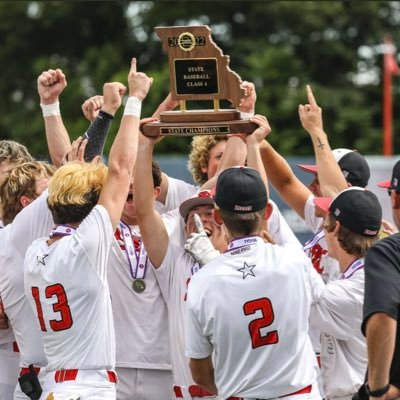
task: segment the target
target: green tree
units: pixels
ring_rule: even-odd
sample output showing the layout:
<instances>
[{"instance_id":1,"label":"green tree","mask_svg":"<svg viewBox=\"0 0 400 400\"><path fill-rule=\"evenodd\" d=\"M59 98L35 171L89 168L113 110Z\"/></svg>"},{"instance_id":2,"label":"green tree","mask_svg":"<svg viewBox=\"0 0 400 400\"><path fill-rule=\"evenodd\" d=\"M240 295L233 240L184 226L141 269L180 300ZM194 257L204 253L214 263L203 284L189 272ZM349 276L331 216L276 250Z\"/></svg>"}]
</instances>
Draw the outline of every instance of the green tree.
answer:
<instances>
[{"instance_id":1,"label":"green tree","mask_svg":"<svg viewBox=\"0 0 400 400\"><path fill-rule=\"evenodd\" d=\"M258 95L257 112L267 115L273 128L270 140L285 155L312 155L309 138L300 125L297 113L298 104L306 102L305 85L310 83L324 112L325 127L333 146L357 148L364 153L374 154L381 153L381 91L380 74L382 57L379 46L385 34L391 34L395 43L400 44L400 8L398 2L304 1L271 1L213 2L197 1L124 2L67 2L0 2L0 33L2 40L0 59L2 70L0 107L2 114L0 121L0 137L17 140L27 145L36 156L47 157L47 149L44 137L43 124L36 91L36 78L44 69L60 67L67 74L68 85L61 99L61 108L65 123L72 138L82 134L89 125L80 112L80 105L89 96L101 92L104 82L112 80L126 81L130 58L137 55L139 68L156 79L143 108L143 115L150 115L169 90L167 57L162 51L160 42L152 30L156 26L199 24L207 24L212 28L214 41L231 57L231 66L243 79L255 82ZM164 153L186 153L191 138L170 137L161 142L156 149ZM395 106L398 102L399 83L395 82ZM400 121L395 117L395 132L400 129ZM395 149L400 150L400 138L395 138ZM110 137L114 135L119 123L115 121Z\"/></svg>"}]
</instances>

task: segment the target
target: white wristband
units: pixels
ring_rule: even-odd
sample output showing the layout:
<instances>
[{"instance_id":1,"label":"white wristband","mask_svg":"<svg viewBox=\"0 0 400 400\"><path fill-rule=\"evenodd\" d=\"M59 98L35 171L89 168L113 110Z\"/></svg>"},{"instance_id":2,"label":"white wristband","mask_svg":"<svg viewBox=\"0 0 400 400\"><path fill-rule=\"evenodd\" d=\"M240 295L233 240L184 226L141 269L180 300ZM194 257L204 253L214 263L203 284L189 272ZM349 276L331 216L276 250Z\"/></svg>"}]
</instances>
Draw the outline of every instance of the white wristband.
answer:
<instances>
[{"instance_id":1,"label":"white wristband","mask_svg":"<svg viewBox=\"0 0 400 400\"><path fill-rule=\"evenodd\" d=\"M254 116L254 112L250 113L244 112L239 113L241 114L241 119L249 119Z\"/></svg>"},{"instance_id":2,"label":"white wristband","mask_svg":"<svg viewBox=\"0 0 400 400\"><path fill-rule=\"evenodd\" d=\"M140 118L141 112L141 108L142 102L136 97L132 96L130 97L129 97L126 103L124 111L124 115L128 115L135 116L139 118Z\"/></svg>"},{"instance_id":3,"label":"white wristband","mask_svg":"<svg viewBox=\"0 0 400 400\"><path fill-rule=\"evenodd\" d=\"M41 108L42 108L43 116L44 117L54 116L61 115L60 110L60 104L58 100L57 102L50 104L46 105L42 104L40 104Z\"/></svg>"}]
</instances>

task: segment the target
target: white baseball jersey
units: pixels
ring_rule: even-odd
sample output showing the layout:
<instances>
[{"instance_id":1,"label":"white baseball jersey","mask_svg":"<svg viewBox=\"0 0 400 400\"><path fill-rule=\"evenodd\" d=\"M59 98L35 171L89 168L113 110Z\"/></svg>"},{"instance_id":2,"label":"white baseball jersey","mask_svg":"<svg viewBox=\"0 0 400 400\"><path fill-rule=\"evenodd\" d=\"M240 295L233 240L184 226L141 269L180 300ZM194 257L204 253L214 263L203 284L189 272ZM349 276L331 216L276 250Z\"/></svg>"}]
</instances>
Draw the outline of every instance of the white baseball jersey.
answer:
<instances>
[{"instance_id":1,"label":"white baseball jersey","mask_svg":"<svg viewBox=\"0 0 400 400\"><path fill-rule=\"evenodd\" d=\"M134 292L132 285L134 280L131 274L131 270L123 241L114 239L109 259L108 272L108 277L113 310L116 339L116 357L117 367L171 370L169 348L168 314L166 304L163 298L150 261L147 258L146 272L143 279L147 288L141 293ZM135 226L133 230L138 230Z\"/></svg>"},{"instance_id":2,"label":"white baseball jersey","mask_svg":"<svg viewBox=\"0 0 400 400\"><path fill-rule=\"evenodd\" d=\"M337 261L328 255L328 248L321 225L322 225L323 219L315 215L315 205L313 201L316 196L310 195L306 203L304 211L306 225L312 230L315 235L316 236L304 245L304 249L311 260L316 271L321 274L322 278L326 282L337 279L340 275L339 265Z\"/></svg>"},{"instance_id":3,"label":"white baseball jersey","mask_svg":"<svg viewBox=\"0 0 400 400\"><path fill-rule=\"evenodd\" d=\"M166 304L162 296L151 262L147 260L146 274L144 278L146 288L143 293L136 293L132 287L134 279L131 274L128 258L123 240L119 239L118 231L109 257L108 277L112 303L116 336L116 367L170 370L171 366L169 347L169 338L168 317ZM197 187L180 180L168 177L168 190L165 204L156 201L156 208L160 214L176 208L185 200L198 191ZM138 227L131 227L132 231L140 235ZM131 337L134 330L135 336Z\"/></svg>"},{"instance_id":4,"label":"white baseball jersey","mask_svg":"<svg viewBox=\"0 0 400 400\"><path fill-rule=\"evenodd\" d=\"M289 226L284 218L275 202L269 199L269 202L272 206L273 210L271 215L267 222L268 224L268 231L272 236L275 240L276 244L281 245L289 243L301 247L301 244Z\"/></svg>"},{"instance_id":5,"label":"white baseball jersey","mask_svg":"<svg viewBox=\"0 0 400 400\"><path fill-rule=\"evenodd\" d=\"M52 216L47 206L47 190L33 202L18 213L13 222L0 231L0 290L4 308L12 327L19 350L21 367L26 367L30 364L41 367L47 365L41 334L36 321L36 317L25 295L24 288L24 257L27 250L32 241L48 233L53 226Z\"/></svg>"},{"instance_id":6,"label":"white baseball jersey","mask_svg":"<svg viewBox=\"0 0 400 400\"><path fill-rule=\"evenodd\" d=\"M25 293L38 319L42 332L45 351L48 361L47 371L66 369L81 369L98 370L113 369L115 365L115 345L114 328L110 296L107 279L107 265L113 237L113 231L108 213L102 205L96 205L89 215L84 219L74 234L62 238L47 246L48 237L35 240L28 250L25 259Z\"/></svg>"},{"instance_id":7,"label":"white baseball jersey","mask_svg":"<svg viewBox=\"0 0 400 400\"><path fill-rule=\"evenodd\" d=\"M196 266L191 256L184 252L184 246L183 221L177 210L162 216L169 235L169 244L165 258L159 268L155 270L156 276L168 308L168 313L170 333L170 343L171 359L174 382L176 385L187 386L195 384L192 379L188 364L189 360L184 353L184 319L187 285L192 276L192 267Z\"/></svg>"},{"instance_id":8,"label":"white baseball jersey","mask_svg":"<svg viewBox=\"0 0 400 400\"><path fill-rule=\"evenodd\" d=\"M284 396L302 389L314 383L317 376L317 361L308 334L310 309L312 300L317 294L319 277L310 265L310 261L299 246L287 245L282 246L267 244L259 237L248 237L231 242L228 251L213 260L194 275L189 285L187 300L186 339L186 355L191 358L199 359L214 355L215 380L220 398L234 396L248 398L261 398L265 399Z\"/></svg>"},{"instance_id":9,"label":"white baseball jersey","mask_svg":"<svg viewBox=\"0 0 400 400\"><path fill-rule=\"evenodd\" d=\"M310 326L322 331L321 340L321 370L325 392L327 398L342 398L354 395L360 386L364 382L367 365L367 354L366 341L362 334L361 329L364 294L364 260L360 259L351 264L339 280L328 282L311 308L310 321Z\"/></svg>"}]
</instances>

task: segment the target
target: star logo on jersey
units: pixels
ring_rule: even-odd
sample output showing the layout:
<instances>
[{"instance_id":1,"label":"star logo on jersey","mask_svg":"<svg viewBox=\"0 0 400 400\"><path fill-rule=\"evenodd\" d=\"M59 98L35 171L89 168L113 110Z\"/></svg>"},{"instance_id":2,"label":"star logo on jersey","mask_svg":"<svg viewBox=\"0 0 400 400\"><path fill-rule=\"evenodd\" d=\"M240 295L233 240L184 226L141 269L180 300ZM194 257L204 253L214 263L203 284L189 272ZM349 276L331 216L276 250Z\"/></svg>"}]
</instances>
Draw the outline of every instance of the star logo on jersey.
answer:
<instances>
[{"instance_id":1,"label":"star logo on jersey","mask_svg":"<svg viewBox=\"0 0 400 400\"><path fill-rule=\"evenodd\" d=\"M253 270L254 269L256 265L248 265L245 261L244 264L242 268L238 269L239 272L240 270L243 274L243 279L250 275L254 277L255 277Z\"/></svg>"},{"instance_id":2,"label":"star logo on jersey","mask_svg":"<svg viewBox=\"0 0 400 400\"><path fill-rule=\"evenodd\" d=\"M36 257L37 261L37 265L41 264L45 266L45 260L44 262L45 258L49 255L47 254L43 254L45 255L38 256Z\"/></svg>"}]
</instances>

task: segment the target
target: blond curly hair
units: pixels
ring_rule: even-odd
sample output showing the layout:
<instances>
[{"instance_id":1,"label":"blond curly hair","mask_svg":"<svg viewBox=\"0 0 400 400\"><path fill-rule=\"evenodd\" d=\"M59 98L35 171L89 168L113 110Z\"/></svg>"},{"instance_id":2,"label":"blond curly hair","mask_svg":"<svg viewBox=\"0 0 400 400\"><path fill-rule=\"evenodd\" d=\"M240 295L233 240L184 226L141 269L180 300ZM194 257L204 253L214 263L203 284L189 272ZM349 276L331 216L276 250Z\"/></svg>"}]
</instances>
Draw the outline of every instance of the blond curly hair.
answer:
<instances>
[{"instance_id":1,"label":"blond curly hair","mask_svg":"<svg viewBox=\"0 0 400 400\"><path fill-rule=\"evenodd\" d=\"M30 154L27 148L23 145L17 142L10 140L0 140L0 164L20 164L26 162L34 161L34 158Z\"/></svg>"},{"instance_id":2,"label":"blond curly hair","mask_svg":"<svg viewBox=\"0 0 400 400\"><path fill-rule=\"evenodd\" d=\"M2 221L6 225L12 222L17 214L21 211L23 207L20 201L21 196L26 196L33 199L38 197L36 190L36 184L39 179L44 178L50 178L54 173L55 169L52 165L42 161L32 161L14 166L13 169L3 173L0 182L0 197L1 201L0 206L0 210Z\"/></svg>"},{"instance_id":3,"label":"blond curly hair","mask_svg":"<svg viewBox=\"0 0 400 400\"><path fill-rule=\"evenodd\" d=\"M202 171L202 168L207 166L209 162L210 154L211 149L216 146L216 144L222 141L226 141L227 137L223 135L207 135L201 136L194 136L191 143L191 148L190 152L187 166L192 175L193 179L197 184L201 185L205 183L208 179L207 174Z\"/></svg>"}]
</instances>

